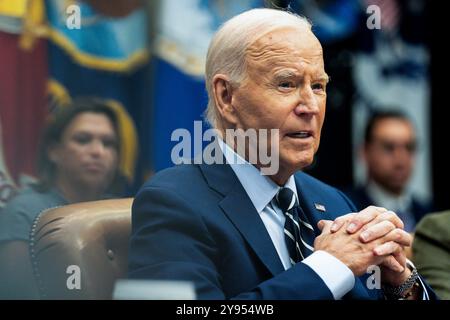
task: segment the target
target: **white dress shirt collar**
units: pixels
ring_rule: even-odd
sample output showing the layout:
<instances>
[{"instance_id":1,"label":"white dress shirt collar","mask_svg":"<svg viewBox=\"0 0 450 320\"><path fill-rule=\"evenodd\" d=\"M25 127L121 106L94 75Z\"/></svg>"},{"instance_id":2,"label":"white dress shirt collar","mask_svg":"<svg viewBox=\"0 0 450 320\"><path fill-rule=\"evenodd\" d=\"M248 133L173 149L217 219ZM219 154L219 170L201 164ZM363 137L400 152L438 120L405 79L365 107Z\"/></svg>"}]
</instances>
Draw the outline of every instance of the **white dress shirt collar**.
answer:
<instances>
[{"instance_id":1,"label":"white dress shirt collar","mask_svg":"<svg viewBox=\"0 0 450 320\"><path fill-rule=\"evenodd\" d=\"M258 213L261 213L266 206L270 203L280 189L280 187L267 176L261 174L260 170L245 160L221 139L218 137L218 142L227 162L235 173ZM290 188L295 194L298 199L294 175L292 175L286 183L284 187Z\"/></svg>"},{"instance_id":2,"label":"white dress shirt collar","mask_svg":"<svg viewBox=\"0 0 450 320\"><path fill-rule=\"evenodd\" d=\"M412 199L411 195L406 192L399 196L394 195L386 191L376 183L374 181L370 181L367 186L367 190L370 197L376 205L385 207L396 211L398 210L403 211L407 211L411 205Z\"/></svg>"}]
</instances>

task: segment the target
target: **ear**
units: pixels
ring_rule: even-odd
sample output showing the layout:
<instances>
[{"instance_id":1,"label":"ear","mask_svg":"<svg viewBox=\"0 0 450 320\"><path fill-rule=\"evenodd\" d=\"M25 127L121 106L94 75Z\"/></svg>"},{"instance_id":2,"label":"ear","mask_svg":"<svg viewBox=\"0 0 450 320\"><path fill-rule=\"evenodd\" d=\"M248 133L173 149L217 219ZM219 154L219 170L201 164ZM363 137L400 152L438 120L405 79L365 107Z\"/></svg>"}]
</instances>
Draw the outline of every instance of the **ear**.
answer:
<instances>
[{"instance_id":1,"label":"ear","mask_svg":"<svg viewBox=\"0 0 450 320\"><path fill-rule=\"evenodd\" d=\"M229 123L233 124L237 124L237 118L236 111L232 103L233 99L233 89L229 77L225 75L221 74L216 74L213 78L212 83L214 98L218 113L220 114L222 120L224 120Z\"/></svg>"}]
</instances>

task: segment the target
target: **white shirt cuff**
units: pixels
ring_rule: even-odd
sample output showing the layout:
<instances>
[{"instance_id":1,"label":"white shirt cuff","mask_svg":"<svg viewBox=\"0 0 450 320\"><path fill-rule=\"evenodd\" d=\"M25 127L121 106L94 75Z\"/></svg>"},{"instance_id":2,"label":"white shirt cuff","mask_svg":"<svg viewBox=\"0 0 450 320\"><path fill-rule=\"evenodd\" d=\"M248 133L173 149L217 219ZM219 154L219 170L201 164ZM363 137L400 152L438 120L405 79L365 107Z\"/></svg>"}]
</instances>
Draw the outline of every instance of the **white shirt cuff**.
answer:
<instances>
[{"instance_id":1,"label":"white shirt cuff","mask_svg":"<svg viewBox=\"0 0 450 320\"><path fill-rule=\"evenodd\" d=\"M355 277L352 271L341 261L332 255L324 251L319 250L313 253L302 261L317 273L332 293L335 300L339 300L355 286Z\"/></svg>"}]
</instances>

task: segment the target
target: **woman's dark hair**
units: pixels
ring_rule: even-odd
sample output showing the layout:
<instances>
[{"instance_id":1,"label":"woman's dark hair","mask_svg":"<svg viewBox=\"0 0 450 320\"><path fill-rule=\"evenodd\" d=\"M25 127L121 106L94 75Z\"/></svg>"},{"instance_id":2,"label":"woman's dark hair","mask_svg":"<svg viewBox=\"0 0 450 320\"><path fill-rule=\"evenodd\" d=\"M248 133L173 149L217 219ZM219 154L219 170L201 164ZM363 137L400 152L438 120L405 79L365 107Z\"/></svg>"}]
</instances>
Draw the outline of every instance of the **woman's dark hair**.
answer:
<instances>
[{"instance_id":1,"label":"woman's dark hair","mask_svg":"<svg viewBox=\"0 0 450 320\"><path fill-rule=\"evenodd\" d=\"M93 113L103 114L111 121L118 140L117 147L117 152L120 159L120 136L118 120L116 114L109 106L99 99L91 98L82 98L74 100L70 105L58 107L54 112L50 114L43 132L38 149L37 160L37 169L39 181L35 186L40 192L45 191L52 187L54 182L56 168L54 163L49 159L49 148L59 143L66 129L78 115L88 112ZM106 192L112 195L119 193L124 185L124 178L118 169L110 188Z\"/></svg>"}]
</instances>

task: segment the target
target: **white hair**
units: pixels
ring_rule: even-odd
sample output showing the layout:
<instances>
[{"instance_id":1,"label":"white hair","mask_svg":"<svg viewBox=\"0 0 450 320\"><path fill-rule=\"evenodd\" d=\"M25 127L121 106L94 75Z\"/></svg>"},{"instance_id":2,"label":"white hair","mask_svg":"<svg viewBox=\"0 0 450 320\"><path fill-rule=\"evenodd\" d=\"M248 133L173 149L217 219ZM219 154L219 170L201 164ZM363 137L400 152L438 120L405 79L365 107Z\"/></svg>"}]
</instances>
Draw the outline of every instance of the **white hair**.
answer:
<instances>
[{"instance_id":1,"label":"white hair","mask_svg":"<svg viewBox=\"0 0 450 320\"><path fill-rule=\"evenodd\" d=\"M311 24L306 18L290 12L265 8L248 10L228 20L214 35L209 46L206 61L206 87L208 94L208 105L205 114L207 120L213 128L217 128L218 122L217 112L213 94L212 79L217 74L225 74L229 76L231 81L232 86L238 86L244 80L246 73L246 52L249 47L259 39L265 35L275 30L288 27L311 30Z\"/></svg>"}]
</instances>

